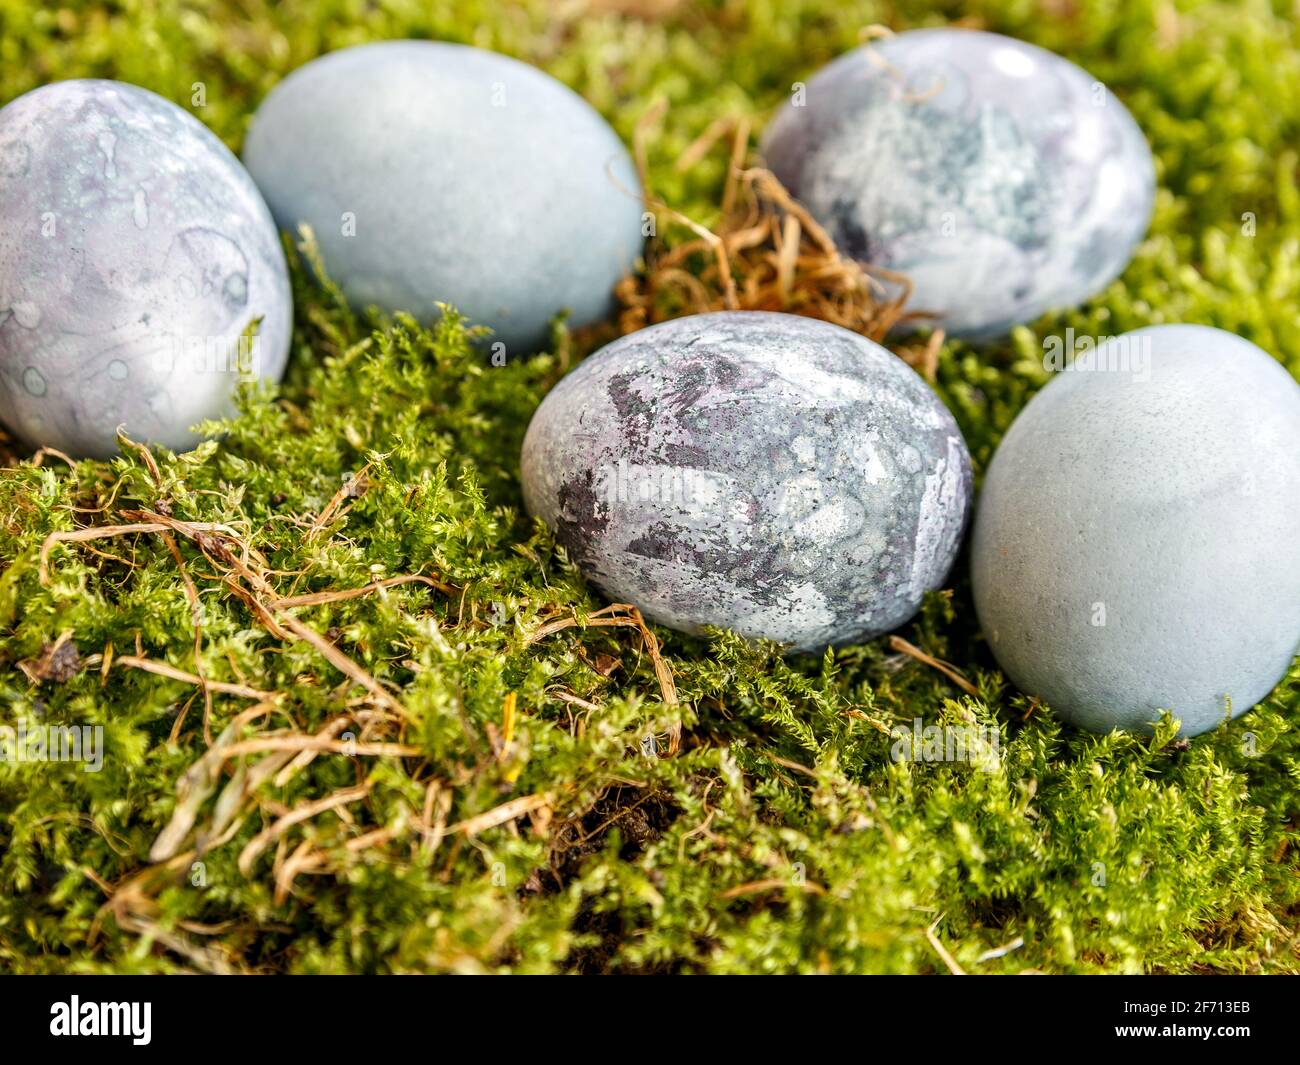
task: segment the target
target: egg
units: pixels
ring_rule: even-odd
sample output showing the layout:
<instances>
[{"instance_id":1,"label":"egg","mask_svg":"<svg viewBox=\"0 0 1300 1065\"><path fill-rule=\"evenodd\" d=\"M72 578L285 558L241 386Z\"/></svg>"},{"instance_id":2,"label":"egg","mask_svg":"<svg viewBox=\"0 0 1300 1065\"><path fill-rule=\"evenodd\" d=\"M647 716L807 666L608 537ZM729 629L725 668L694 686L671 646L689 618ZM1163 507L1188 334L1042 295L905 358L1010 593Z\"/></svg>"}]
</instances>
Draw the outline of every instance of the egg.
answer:
<instances>
[{"instance_id":1,"label":"egg","mask_svg":"<svg viewBox=\"0 0 1300 1065\"><path fill-rule=\"evenodd\" d=\"M506 355L544 344L550 319L567 309L571 325L585 325L612 310L614 285L632 269L643 243L641 189L631 157L615 133L586 101L549 75L519 61L477 48L427 41L392 41L349 48L314 60L290 75L263 102L252 121L243 156L281 227L292 231L305 222L316 232L326 269L353 304L429 316L443 300L493 330Z\"/></svg>"},{"instance_id":2,"label":"egg","mask_svg":"<svg viewBox=\"0 0 1300 1065\"><path fill-rule=\"evenodd\" d=\"M984 634L1001 667L1022 691L1043 698L1063 719L1090 731L1128 730L1148 733L1163 709L1180 718L1183 735L1196 735L1246 711L1266 697L1290 666L1300 639L1300 389L1279 362L1245 339L1202 325L1166 325L1137 330L1092 346L1034 397L1008 430L987 471L973 532L972 573L975 603Z\"/></svg>"},{"instance_id":3,"label":"egg","mask_svg":"<svg viewBox=\"0 0 1300 1065\"><path fill-rule=\"evenodd\" d=\"M37 88L0 109L0 422L34 446L53 446L75 457L107 457L117 451L116 430L122 424L130 437L180 450L199 442L189 427L232 412L237 381L255 376L278 381L287 359L292 323L292 304L285 259L273 221L256 188L234 155L190 113L142 88L111 81L73 80ZM260 321L255 339L243 339L246 328Z\"/></svg>"},{"instance_id":4,"label":"egg","mask_svg":"<svg viewBox=\"0 0 1300 1065\"><path fill-rule=\"evenodd\" d=\"M589 580L613 601L635 604L649 619L689 633L711 625L804 651L869 639L903 623L915 613L925 592L942 586L959 547L970 499L971 471L966 445L952 416L926 383L898 357L855 333L819 320L767 312L716 312L672 320L623 337L590 357L552 389L531 420L521 453L524 499L529 512L543 520Z\"/></svg>"},{"instance_id":5,"label":"egg","mask_svg":"<svg viewBox=\"0 0 1300 1065\"><path fill-rule=\"evenodd\" d=\"M795 90L767 129L761 148L772 171L812 213L849 257L907 275L913 286L908 309L930 313L950 335L992 337L1055 308L1073 306L1101 290L1125 268L1149 224L1154 198L1154 166L1147 142L1126 108L1084 70L1045 50L1005 36L963 29L925 29L875 41L837 59Z\"/></svg>"}]
</instances>

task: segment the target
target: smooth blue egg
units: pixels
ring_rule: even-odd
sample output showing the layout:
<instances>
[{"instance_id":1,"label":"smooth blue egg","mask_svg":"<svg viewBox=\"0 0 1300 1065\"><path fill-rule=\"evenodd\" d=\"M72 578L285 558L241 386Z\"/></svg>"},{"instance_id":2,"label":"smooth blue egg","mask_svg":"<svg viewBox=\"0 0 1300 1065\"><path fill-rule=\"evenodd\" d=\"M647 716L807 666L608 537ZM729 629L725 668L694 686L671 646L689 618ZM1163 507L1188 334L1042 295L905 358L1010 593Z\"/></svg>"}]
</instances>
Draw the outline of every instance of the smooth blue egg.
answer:
<instances>
[{"instance_id":1,"label":"smooth blue egg","mask_svg":"<svg viewBox=\"0 0 1300 1065\"><path fill-rule=\"evenodd\" d=\"M1300 386L1276 360L1250 342L1220 330L1196 325L1164 325L1129 332L1085 352L1037 394L1011 426L991 462L977 509L972 548L973 591L983 632L1003 669L1022 691L1043 698L1052 710L1079 727L1098 732L1120 729L1146 732L1165 709L1181 719L1183 735L1196 735L1245 712L1266 697L1287 671L1300 644Z\"/></svg>"},{"instance_id":2,"label":"smooth blue egg","mask_svg":"<svg viewBox=\"0 0 1300 1065\"><path fill-rule=\"evenodd\" d=\"M569 311L571 325L587 324L612 310L614 285L633 268L642 246L642 195L634 164L614 131L584 99L542 71L510 58L480 49L440 42L394 41L349 48L314 60L287 77L262 103L251 125L243 156L281 227L292 231L307 222L319 241L326 269L353 304L429 317L439 301L452 304L476 323L488 324L510 353L536 347L546 341L548 323L558 312Z\"/></svg>"}]
</instances>

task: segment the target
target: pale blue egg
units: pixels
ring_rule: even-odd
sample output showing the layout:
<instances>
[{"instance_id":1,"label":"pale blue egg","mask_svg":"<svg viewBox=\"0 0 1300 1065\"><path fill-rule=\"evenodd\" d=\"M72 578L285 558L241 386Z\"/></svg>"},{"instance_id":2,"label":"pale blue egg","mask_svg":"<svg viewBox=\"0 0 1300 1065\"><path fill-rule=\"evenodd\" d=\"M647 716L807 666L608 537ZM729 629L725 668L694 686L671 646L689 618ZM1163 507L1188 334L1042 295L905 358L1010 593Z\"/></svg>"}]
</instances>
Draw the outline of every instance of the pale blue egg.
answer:
<instances>
[{"instance_id":1,"label":"pale blue egg","mask_svg":"<svg viewBox=\"0 0 1300 1065\"><path fill-rule=\"evenodd\" d=\"M1114 728L1146 732L1164 709L1180 717L1184 735L1196 735L1250 709L1269 694L1291 665L1300 636L1300 387L1276 360L1244 339L1213 328L1168 324L1139 330L1107 341L1082 356L1036 395L1009 429L988 470L973 527L972 571L975 602L985 637L1005 672L1023 692L1044 698L1053 711L1082 728L1105 733Z\"/></svg>"},{"instance_id":2,"label":"pale blue egg","mask_svg":"<svg viewBox=\"0 0 1300 1065\"><path fill-rule=\"evenodd\" d=\"M612 310L614 285L633 268L643 242L641 189L629 153L609 126L586 101L543 71L499 54L460 45L422 41L392 41L349 48L312 61L286 78L263 102L252 123L243 156L281 227L295 232L301 222L313 227L327 269L353 304L431 317L438 302L449 302L475 322L490 325L509 353L536 347L546 340L549 319L566 309L574 326L589 323Z\"/></svg>"}]
</instances>

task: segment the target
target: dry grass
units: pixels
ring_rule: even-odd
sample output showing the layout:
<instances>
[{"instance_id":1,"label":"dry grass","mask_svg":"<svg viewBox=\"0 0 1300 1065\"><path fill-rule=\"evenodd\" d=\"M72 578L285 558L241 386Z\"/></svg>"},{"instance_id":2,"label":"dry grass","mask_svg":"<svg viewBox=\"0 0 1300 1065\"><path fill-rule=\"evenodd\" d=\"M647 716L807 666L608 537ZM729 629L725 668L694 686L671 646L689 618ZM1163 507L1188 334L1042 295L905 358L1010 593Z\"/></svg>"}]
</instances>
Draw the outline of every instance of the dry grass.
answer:
<instances>
[{"instance_id":1,"label":"dry grass","mask_svg":"<svg viewBox=\"0 0 1300 1065\"><path fill-rule=\"evenodd\" d=\"M649 211L656 216L655 232L647 243L644 270L626 277L617 287L617 331L623 335L678 316L724 310L785 312L820 319L846 328L879 343L894 329L927 324L927 315L906 309L913 287L905 275L844 256L824 228L790 194L772 172L756 164L750 146L751 125L745 119L719 118L677 158L676 170L690 170L721 144L728 144L729 164L716 227L707 228L653 195L646 162L648 140L665 115L665 106L652 107L638 124L634 148ZM922 341L901 345L896 352L932 382L945 334L937 329ZM691 238L666 240L673 228L688 230Z\"/></svg>"}]
</instances>

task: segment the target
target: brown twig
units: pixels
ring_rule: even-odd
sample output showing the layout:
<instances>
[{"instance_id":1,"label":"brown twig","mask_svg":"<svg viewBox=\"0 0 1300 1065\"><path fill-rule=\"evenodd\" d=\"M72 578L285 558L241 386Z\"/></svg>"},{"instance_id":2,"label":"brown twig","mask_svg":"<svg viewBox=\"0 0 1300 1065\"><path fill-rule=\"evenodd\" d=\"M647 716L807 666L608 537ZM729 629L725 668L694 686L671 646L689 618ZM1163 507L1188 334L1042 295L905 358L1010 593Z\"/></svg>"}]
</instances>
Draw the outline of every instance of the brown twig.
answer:
<instances>
[{"instance_id":1,"label":"brown twig","mask_svg":"<svg viewBox=\"0 0 1300 1065\"><path fill-rule=\"evenodd\" d=\"M581 622L575 617L557 619L546 623L528 637L526 642L530 644L556 632L569 628L582 626L601 627L633 627L638 629L648 653L666 705L676 707L680 705L673 676L662 655L657 637L646 623L639 609L630 604L616 603L594 612ZM669 730L669 755L675 755L680 747L681 723L679 718Z\"/></svg>"},{"instance_id":2,"label":"brown twig","mask_svg":"<svg viewBox=\"0 0 1300 1065\"><path fill-rule=\"evenodd\" d=\"M447 833L459 832L471 837L487 829L504 824L532 811L551 804L551 796L547 794L534 794L513 799L479 815L457 822L446 829Z\"/></svg>"},{"instance_id":3,"label":"brown twig","mask_svg":"<svg viewBox=\"0 0 1300 1065\"><path fill-rule=\"evenodd\" d=\"M942 913L925 931L926 937L931 946L943 961L953 975L966 975L965 971L937 937L935 930L942 919Z\"/></svg>"},{"instance_id":4,"label":"brown twig","mask_svg":"<svg viewBox=\"0 0 1300 1065\"><path fill-rule=\"evenodd\" d=\"M774 890L778 890L794 887L807 893L822 896L826 895L826 889L821 885L811 881L797 881L779 878L771 878L738 885L723 892L720 897L724 899L731 899Z\"/></svg>"},{"instance_id":5,"label":"brown twig","mask_svg":"<svg viewBox=\"0 0 1300 1065\"><path fill-rule=\"evenodd\" d=\"M367 476L372 464L368 461L356 474L350 477L338 490L313 523L305 539L310 542L326 527L333 521L343 503L347 500L357 498L364 494L369 488L369 480Z\"/></svg>"},{"instance_id":6,"label":"brown twig","mask_svg":"<svg viewBox=\"0 0 1300 1065\"><path fill-rule=\"evenodd\" d=\"M237 867L244 876L248 876L257 857L273 842L294 825L313 818L322 812L362 800L369 792L369 785L364 785L337 792L318 800L300 805L256 835L244 846L237 860Z\"/></svg>"},{"instance_id":7,"label":"brown twig","mask_svg":"<svg viewBox=\"0 0 1300 1065\"><path fill-rule=\"evenodd\" d=\"M355 599L369 595L378 590L415 582L422 583L448 594L454 594L458 589L425 576L417 574L392 577L358 588L310 593L273 600L265 605L272 610L282 610L319 605Z\"/></svg>"},{"instance_id":8,"label":"brown twig","mask_svg":"<svg viewBox=\"0 0 1300 1065\"><path fill-rule=\"evenodd\" d=\"M929 655L899 636L895 635L890 637L890 647L919 661L939 671L965 692L974 697L979 697L978 689L952 665Z\"/></svg>"},{"instance_id":9,"label":"brown twig","mask_svg":"<svg viewBox=\"0 0 1300 1065\"><path fill-rule=\"evenodd\" d=\"M129 655L116 657L113 661L115 665L138 669L174 680L203 687L220 693L258 700L276 699L277 694L264 691L240 684L234 684L206 679L199 675L188 673L166 663L146 658Z\"/></svg>"}]
</instances>

